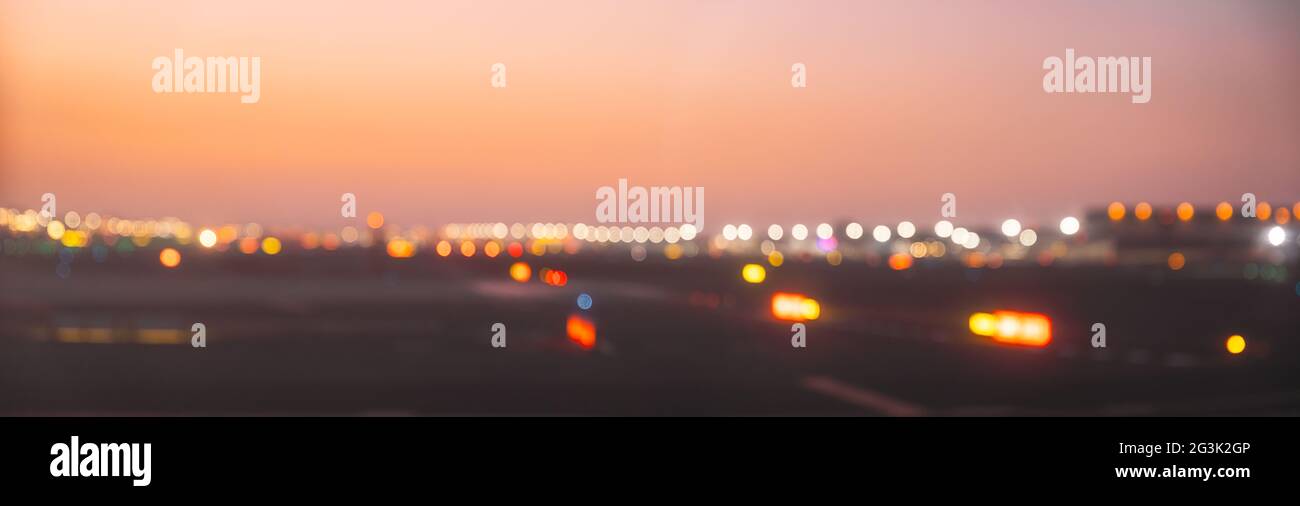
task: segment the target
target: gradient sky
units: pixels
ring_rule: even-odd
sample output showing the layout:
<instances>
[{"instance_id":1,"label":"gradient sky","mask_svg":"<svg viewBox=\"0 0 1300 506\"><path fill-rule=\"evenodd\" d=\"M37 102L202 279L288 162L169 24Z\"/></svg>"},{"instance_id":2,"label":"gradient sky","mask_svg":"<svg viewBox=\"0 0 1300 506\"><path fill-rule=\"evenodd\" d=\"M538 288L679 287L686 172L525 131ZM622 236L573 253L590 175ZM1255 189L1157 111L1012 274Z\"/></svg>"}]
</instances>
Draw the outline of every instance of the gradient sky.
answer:
<instances>
[{"instance_id":1,"label":"gradient sky","mask_svg":"<svg viewBox=\"0 0 1300 506\"><path fill-rule=\"evenodd\" d=\"M594 221L596 188L627 177L633 185L704 186L709 229L726 222L787 223L843 218L877 221L938 219L940 194L957 193L960 222L1020 216L1043 222L1115 199L1159 203L1236 201L1243 191L1288 204L1300 197L1300 3L1288 1L1042 1L559 1L353 2L175 1L93 2L0 0L0 206L37 209L45 191L58 194L60 209L181 218L198 222L251 221L341 226L339 194L356 193L361 211L380 210L399 225L456 221ZM154 94L150 62L178 47L189 56L261 56L261 102L247 106L229 94ZM1069 48L1084 56L1152 56L1153 92L1150 104L1131 104L1127 94L1045 94L1042 61ZM808 65L808 88L790 87L790 66L797 61ZM508 88L490 88L490 65L507 64Z\"/></svg>"}]
</instances>

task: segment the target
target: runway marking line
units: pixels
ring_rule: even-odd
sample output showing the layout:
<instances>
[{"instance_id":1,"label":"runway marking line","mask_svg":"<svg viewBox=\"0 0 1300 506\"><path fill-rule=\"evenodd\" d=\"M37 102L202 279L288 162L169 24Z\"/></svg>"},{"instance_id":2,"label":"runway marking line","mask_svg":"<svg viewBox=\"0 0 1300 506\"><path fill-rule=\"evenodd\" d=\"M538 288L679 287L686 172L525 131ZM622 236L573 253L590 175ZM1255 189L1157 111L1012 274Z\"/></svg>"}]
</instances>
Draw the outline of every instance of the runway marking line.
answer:
<instances>
[{"instance_id":1,"label":"runway marking line","mask_svg":"<svg viewBox=\"0 0 1300 506\"><path fill-rule=\"evenodd\" d=\"M877 411L889 416L902 417L924 416L927 412L924 408L904 401L893 398L881 393L843 383L827 376L811 376L803 379L802 384L806 389L861 407Z\"/></svg>"}]
</instances>

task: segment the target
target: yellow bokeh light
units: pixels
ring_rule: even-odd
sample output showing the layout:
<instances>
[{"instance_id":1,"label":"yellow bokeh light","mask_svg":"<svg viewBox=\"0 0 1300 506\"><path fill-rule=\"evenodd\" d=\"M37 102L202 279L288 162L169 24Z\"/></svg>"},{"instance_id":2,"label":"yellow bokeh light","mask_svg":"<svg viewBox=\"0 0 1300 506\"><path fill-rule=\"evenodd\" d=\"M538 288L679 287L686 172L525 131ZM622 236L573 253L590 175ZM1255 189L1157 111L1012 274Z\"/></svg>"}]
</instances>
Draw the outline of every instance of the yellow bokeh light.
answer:
<instances>
[{"instance_id":1,"label":"yellow bokeh light","mask_svg":"<svg viewBox=\"0 0 1300 506\"><path fill-rule=\"evenodd\" d=\"M47 233L49 238L56 241L60 240L63 236L66 230L65 226L59 220L51 220L47 226Z\"/></svg>"},{"instance_id":2,"label":"yellow bokeh light","mask_svg":"<svg viewBox=\"0 0 1300 506\"><path fill-rule=\"evenodd\" d=\"M746 282L754 284L762 283L765 280L766 274L765 268L758 264L754 264L746 264L742 269L742 277Z\"/></svg>"},{"instance_id":3,"label":"yellow bokeh light","mask_svg":"<svg viewBox=\"0 0 1300 506\"><path fill-rule=\"evenodd\" d=\"M1116 201L1111 203L1108 207L1107 212L1109 218L1113 221L1118 221L1123 219L1126 213L1126 207L1120 202Z\"/></svg>"},{"instance_id":4,"label":"yellow bokeh light","mask_svg":"<svg viewBox=\"0 0 1300 506\"><path fill-rule=\"evenodd\" d=\"M62 243L65 247L74 248L84 247L88 242L87 234L84 232L76 230L68 230L63 234Z\"/></svg>"},{"instance_id":5,"label":"yellow bokeh light","mask_svg":"<svg viewBox=\"0 0 1300 506\"><path fill-rule=\"evenodd\" d=\"M181 254L176 249L168 247L170 248L164 248L160 253L159 259L162 265L168 268L175 268L181 263Z\"/></svg>"},{"instance_id":6,"label":"yellow bokeh light","mask_svg":"<svg viewBox=\"0 0 1300 506\"><path fill-rule=\"evenodd\" d=\"M773 251L768 257L768 263L774 267L779 267L783 265L784 259L783 254L778 251Z\"/></svg>"},{"instance_id":7,"label":"yellow bokeh light","mask_svg":"<svg viewBox=\"0 0 1300 506\"><path fill-rule=\"evenodd\" d=\"M1246 343L1244 337L1240 335L1233 335L1227 339L1225 345L1229 353L1234 354L1239 354L1243 352L1246 346Z\"/></svg>"},{"instance_id":8,"label":"yellow bokeh light","mask_svg":"<svg viewBox=\"0 0 1300 506\"><path fill-rule=\"evenodd\" d=\"M777 292L773 296L771 310L774 317L784 320L793 321L816 320L820 315L820 304L814 299L798 294Z\"/></svg>"},{"instance_id":9,"label":"yellow bokeh light","mask_svg":"<svg viewBox=\"0 0 1300 506\"><path fill-rule=\"evenodd\" d=\"M1232 217L1233 211L1233 206L1226 202L1221 202L1216 206L1216 210L1215 210L1217 218L1222 221L1227 221Z\"/></svg>"},{"instance_id":10,"label":"yellow bokeh light","mask_svg":"<svg viewBox=\"0 0 1300 506\"><path fill-rule=\"evenodd\" d=\"M1191 220L1194 216L1194 208L1189 202L1182 202L1177 206L1176 211L1179 220L1186 222Z\"/></svg>"},{"instance_id":11,"label":"yellow bokeh light","mask_svg":"<svg viewBox=\"0 0 1300 506\"><path fill-rule=\"evenodd\" d=\"M838 250L833 250L826 254L826 261L832 266L837 266L841 265L843 258L842 253Z\"/></svg>"},{"instance_id":12,"label":"yellow bokeh light","mask_svg":"<svg viewBox=\"0 0 1300 506\"><path fill-rule=\"evenodd\" d=\"M805 298L801 305L803 318L809 320L815 320L819 318L820 314L820 306L819 302L811 298Z\"/></svg>"},{"instance_id":13,"label":"yellow bokeh light","mask_svg":"<svg viewBox=\"0 0 1300 506\"><path fill-rule=\"evenodd\" d=\"M998 320L993 314L980 312L972 314L969 320L969 329L975 334L981 336L992 336L997 332Z\"/></svg>"},{"instance_id":14,"label":"yellow bokeh light","mask_svg":"<svg viewBox=\"0 0 1300 506\"><path fill-rule=\"evenodd\" d=\"M1139 220L1144 221L1150 218L1153 212L1152 206L1146 202L1141 202L1134 207L1134 216Z\"/></svg>"},{"instance_id":15,"label":"yellow bokeh light","mask_svg":"<svg viewBox=\"0 0 1300 506\"><path fill-rule=\"evenodd\" d=\"M261 241L261 250L268 255L276 255L281 251L282 247L281 241L277 238L268 236Z\"/></svg>"},{"instance_id":16,"label":"yellow bokeh light","mask_svg":"<svg viewBox=\"0 0 1300 506\"><path fill-rule=\"evenodd\" d=\"M681 258L683 254L683 248L676 244L670 244L664 248L664 253L665 257L669 260L677 260Z\"/></svg>"},{"instance_id":17,"label":"yellow bokeh light","mask_svg":"<svg viewBox=\"0 0 1300 506\"><path fill-rule=\"evenodd\" d=\"M512 264L509 270L509 274L512 279L518 282L523 283L529 281L532 273L531 268L526 262L517 262Z\"/></svg>"}]
</instances>

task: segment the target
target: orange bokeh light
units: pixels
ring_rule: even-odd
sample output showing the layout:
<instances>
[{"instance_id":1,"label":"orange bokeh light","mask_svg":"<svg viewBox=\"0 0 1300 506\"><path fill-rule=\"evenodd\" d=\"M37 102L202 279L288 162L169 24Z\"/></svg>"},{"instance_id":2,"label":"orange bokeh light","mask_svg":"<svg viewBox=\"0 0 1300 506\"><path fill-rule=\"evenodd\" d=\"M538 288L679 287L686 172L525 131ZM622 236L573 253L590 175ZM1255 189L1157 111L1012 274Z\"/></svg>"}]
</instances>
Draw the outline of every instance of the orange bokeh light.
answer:
<instances>
[{"instance_id":1,"label":"orange bokeh light","mask_svg":"<svg viewBox=\"0 0 1300 506\"><path fill-rule=\"evenodd\" d=\"M567 320L566 327L568 338L585 349L590 349L594 347L596 342L596 329L594 323L577 315L570 315Z\"/></svg>"},{"instance_id":2,"label":"orange bokeh light","mask_svg":"<svg viewBox=\"0 0 1300 506\"><path fill-rule=\"evenodd\" d=\"M526 262L517 262L512 264L509 270L510 277L517 282L524 283L530 280L532 275L531 267Z\"/></svg>"},{"instance_id":3,"label":"orange bokeh light","mask_svg":"<svg viewBox=\"0 0 1300 506\"><path fill-rule=\"evenodd\" d=\"M255 237L243 237L239 243L239 249L241 253L251 255L257 252L260 248L260 243Z\"/></svg>"},{"instance_id":4,"label":"orange bokeh light","mask_svg":"<svg viewBox=\"0 0 1300 506\"><path fill-rule=\"evenodd\" d=\"M1185 256L1179 252L1174 252L1168 256L1167 262L1169 269L1176 271L1181 270L1185 266L1186 260Z\"/></svg>"},{"instance_id":5,"label":"orange bokeh light","mask_svg":"<svg viewBox=\"0 0 1300 506\"><path fill-rule=\"evenodd\" d=\"M366 220L367 226L373 229L377 229L381 228L384 224L385 220L383 214L377 211L373 211L368 214Z\"/></svg>"},{"instance_id":6,"label":"orange bokeh light","mask_svg":"<svg viewBox=\"0 0 1300 506\"><path fill-rule=\"evenodd\" d=\"M998 343L1040 347L1046 346L1052 340L1051 323L1050 318L1042 314L1001 310L991 313L980 312L972 314L969 320L969 327L973 334L991 338Z\"/></svg>"},{"instance_id":7,"label":"orange bokeh light","mask_svg":"<svg viewBox=\"0 0 1300 506\"><path fill-rule=\"evenodd\" d=\"M392 239L387 244L387 253L390 257L400 259L409 258L413 256L416 249L415 244L410 241L403 239Z\"/></svg>"},{"instance_id":8,"label":"orange bokeh light","mask_svg":"<svg viewBox=\"0 0 1300 506\"><path fill-rule=\"evenodd\" d=\"M1228 220L1232 217L1233 211L1233 206L1226 202L1220 202L1216 207L1215 213L1219 220L1224 221Z\"/></svg>"},{"instance_id":9,"label":"orange bokeh light","mask_svg":"<svg viewBox=\"0 0 1300 506\"><path fill-rule=\"evenodd\" d=\"M1135 206L1134 215L1138 220L1144 221L1150 218L1153 212L1152 206L1146 202L1141 202Z\"/></svg>"},{"instance_id":10,"label":"orange bokeh light","mask_svg":"<svg viewBox=\"0 0 1300 506\"><path fill-rule=\"evenodd\" d=\"M159 259L162 265L168 268L176 268L181 263L181 254L176 249L168 247L170 248L164 248L160 253Z\"/></svg>"},{"instance_id":11,"label":"orange bokeh light","mask_svg":"<svg viewBox=\"0 0 1300 506\"><path fill-rule=\"evenodd\" d=\"M907 269L911 267L913 263L913 259L910 255L903 253L895 253L889 257L888 263L891 269L898 271Z\"/></svg>"},{"instance_id":12,"label":"orange bokeh light","mask_svg":"<svg viewBox=\"0 0 1300 506\"><path fill-rule=\"evenodd\" d=\"M1126 213L1126 207L1120 202L1116 201L1111 203L1108 207L1107 212L1109 218L1113 221L1118 221L1123 219Z\"/></svg>"},{"instance_id":13,"label":"orange bokeh light","mask_svg":"<svg viewBox=\"0 0 1300 506\"><path fill-rule=\"evenodd\" d=\"M783 320L795 321L816 320L820 315L820 305L816 300L800 294L778 292L773 295L771 310L774 317Z\"/></svg>"},{"instance_id":14,"label":"orange bokeh light","mask_svg":"<svg viewBox=\"0 0 1300 506\"><path fill-rule=\"evenodd\" d=\"M1179 220L1186 222L1191 220L1194 216L1194 207L1190 203L1184 202L1178 205L1176 210Z\"/></svg>"}]
</instances>

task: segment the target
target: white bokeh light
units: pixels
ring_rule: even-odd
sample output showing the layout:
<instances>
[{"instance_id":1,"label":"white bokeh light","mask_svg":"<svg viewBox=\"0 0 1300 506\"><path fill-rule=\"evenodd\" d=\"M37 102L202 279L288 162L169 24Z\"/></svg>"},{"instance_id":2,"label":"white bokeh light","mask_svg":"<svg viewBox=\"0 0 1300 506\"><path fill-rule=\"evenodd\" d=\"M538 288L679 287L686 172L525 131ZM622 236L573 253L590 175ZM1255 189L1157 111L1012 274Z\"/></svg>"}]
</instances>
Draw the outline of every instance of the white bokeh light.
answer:
<instances>
[{"instance_id":1,"label":"white bokeh light","mask_svg":"<svg viewBox=\"0 0 1300 506\"><path fill-rule=\"evenodd\" d=\"M1080 223L1078 219L1071 216L1072 217L1067 217L1061 220L1060 227L1061 232L1066 235L1074 235L1080 230Z\"/></svg>"},{"instance_id":2,"label":"white bokeh light","mask_svg":"<svg viewBox=\"0 0 1300 506\"><path fill-rule=\"evenodd\" d=\"M912 237L916 233L916 228L914 224L909 221L903 221L898 224L897 229L898 234L901 238L908 239Z\"/></svg>"},{"instance_id":3,"label":"white bokeh light","mask_svg":"<svg viewBox=\"0 0 1300 506\"><path fill-rule=\"evenodd\" d=\"M1026 247L1033 246L1037 241L1037 234L1034 230L1030 229L1026 229L1021 231L1019 235L1019 240L1020 244Z\"/></svg>"},{"instance_id":4,"label":"white bokeh light","mask_svg":"<svg viewBox=\"0 0 1300 506\"><path fill-rule=\"evenodd\" d=\"M872 235L874 239L878 242L884 243L890 239L891 233L889 227L882 225L877 225L873 230Z\"/></svg>"},{"instance_id":5,"label":"white bokeh light","mask_svg":"<svg viewBox=\"0 0 1300 506\"><path fill-rule=\"evenodd\" d=\"M1285 236L1286 238L1285 230L1280 226L1274 226L1269 229L1269 231L1267 235L1269 243L1275 246L1279 246L1285 242Z\"/></svg>"},{"instance_id":6,"label":"white bokeh light","mask_svg":"<svg viewBox=\"0 0 1300 506\"><path fill-rule=\"evenodd\" d=\"M1019 221L1014 219L1006 219L1001 225L1001 230L1004 235L1008 237L1014 237L1020 234L1021 230L1021 225Z\"/></svg>"},{"instance_id":7,"label":"white bokeh light","mask_svg":"<svg viewBox=\"0 0 1300 506\"><path fill-rule=\"evenodd\" d=\"M952 223L946 220L942 220L935 224L934 229L936 235L941 238L948 238L952 234L954 227Z\"/></svg>"},{"instance_id":8,"label":"white bokeh light","mask_svg":"<svg viewBox=\"0 0 1300 506\"><path fill-rule=\"evenodd\" d=\"M864 232L863 228L860 223L853 222L846 226L845 234L848 238L856 240L861 238Z\"/></svg>"},{"instance_id":9,"label":"white bokeh light","mask_svg":"<svg viewBox=\"0 0 1300 506\"><path fill-rule=\"evenodd\" d=\"M816 232L819 239L826 239L830 238L833 234L833 227L826 223L822 223L817 226Z\"/></svg>"}]
</instances>

